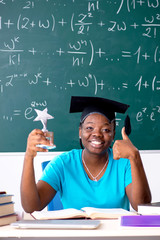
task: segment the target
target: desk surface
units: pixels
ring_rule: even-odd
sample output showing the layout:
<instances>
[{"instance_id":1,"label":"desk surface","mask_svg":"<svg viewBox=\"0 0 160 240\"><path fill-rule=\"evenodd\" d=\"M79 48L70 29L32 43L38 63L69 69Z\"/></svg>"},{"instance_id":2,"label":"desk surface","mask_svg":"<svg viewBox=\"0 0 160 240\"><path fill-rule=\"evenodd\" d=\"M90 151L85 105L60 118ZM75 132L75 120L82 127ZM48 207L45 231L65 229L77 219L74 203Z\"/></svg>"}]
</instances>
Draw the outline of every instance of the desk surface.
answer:
<instances>
[{"instance_id":1,"label":"desk surface","mask_svg":"<svg viewBox=\"0 0 160 240\"><path fill-rule=\"evenodd\" d=\"M27 239L32 238L37 239L39 238L44 239L49 238L58 239L60 240L74 237L74 239L81 239L83 236L83 240L86 239L90 238L99 239L108 239L112 237L112 240L119 239L122 237L122 239L134 239L137 237L138 240L143 239L160 239L160 227L144 228L138 228L124 227L120 227L119 222L119 220L103 220L100 222L102 222L100 226L96 229L92 230L54 230L48 229L44 230L44 229L40 230L34 229L16 229L10 226L6 226L0 227L0 239L5 239L11 237L16 239L17 238L23 238Z\"/></svg>"}]
</instances>

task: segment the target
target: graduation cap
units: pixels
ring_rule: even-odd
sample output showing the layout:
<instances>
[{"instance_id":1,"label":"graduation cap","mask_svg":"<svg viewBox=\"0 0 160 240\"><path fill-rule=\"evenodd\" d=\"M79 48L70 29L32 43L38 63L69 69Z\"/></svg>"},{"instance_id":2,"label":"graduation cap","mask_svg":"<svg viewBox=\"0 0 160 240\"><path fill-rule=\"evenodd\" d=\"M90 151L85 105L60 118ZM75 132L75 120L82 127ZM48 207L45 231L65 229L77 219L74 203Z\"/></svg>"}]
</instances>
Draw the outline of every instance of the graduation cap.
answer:
<instances>
[{"instance_id":1,"label":"graduation cap","mask_svg":"<svg viewBox=\"0 0 160 240\"><path fill-rule=\"evenodd\" d=\"M103 98L97 97L88 97L76 96L72 96L71 98L70 109L70 113L82 112L81 118L80 119L80 123L83 123L84 121L90 114L97 113L104 115L111 123L115 118L115 112L124 114L130 105L125 104L115 101ZM125 120L125 130L128 136L131 132L131 128L129 116L127 116L127 118Z\"/></svg>"}]
</instances>

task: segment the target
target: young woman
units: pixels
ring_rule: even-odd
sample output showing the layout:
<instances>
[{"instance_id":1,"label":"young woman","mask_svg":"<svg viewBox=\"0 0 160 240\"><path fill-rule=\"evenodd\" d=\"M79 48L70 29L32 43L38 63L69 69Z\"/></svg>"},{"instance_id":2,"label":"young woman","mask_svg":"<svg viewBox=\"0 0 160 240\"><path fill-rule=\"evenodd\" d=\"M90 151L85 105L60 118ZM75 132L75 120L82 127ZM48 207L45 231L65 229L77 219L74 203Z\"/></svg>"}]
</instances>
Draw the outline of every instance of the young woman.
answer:
<instances>
[{"instance_id":1,"label":"young woman","mask_svg":"<svg viewBox=\"0 0 160 240\"><path fill-rule=\"evenodd\" d=\"M41 210L48 204L55 195L57 191L60 191L61 199L64 208L75 208L80 209L84 207L111 208L123 208L129 211L129 202L136 211L138 204L147 203L151 202L151 194L139 152L130 140L126 133L125 128L122 128L122 140L115 141L112 149L110 146L114 140L115 132L115 112L125 113L128 107L128 105L102 98L82 97L72 97L70 112L82 112L79 130L79 136L83 149L75 149L64 153L54 158L47 166L44 171L40 180L36 184L35 180L33 162L38 150L45 152L46 150L36 147L37 144L49 144L44 134L41 130L35 129L29 134L21 182L21 194L22 206L26 212L31 212Z\"/></svg>"}]
</instances>

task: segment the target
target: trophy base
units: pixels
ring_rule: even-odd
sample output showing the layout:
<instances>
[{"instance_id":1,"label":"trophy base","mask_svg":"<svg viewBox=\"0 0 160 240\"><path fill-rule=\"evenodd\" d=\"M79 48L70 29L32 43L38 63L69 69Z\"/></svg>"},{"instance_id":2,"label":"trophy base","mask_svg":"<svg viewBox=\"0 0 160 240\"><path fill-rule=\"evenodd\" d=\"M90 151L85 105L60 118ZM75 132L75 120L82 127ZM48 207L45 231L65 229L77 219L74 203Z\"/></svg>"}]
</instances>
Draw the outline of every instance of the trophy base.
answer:
<instances>
[{"instance_id":1,"label":"trophy base","mask_svg":"<svg viewBox=\"0 0 160 240\"><path fill-rule=\"evenodd\" d=\"M39 144L35 146L45 149L50 150L57 148L56 147L56 145L49 146L47 145Z\"/></svg>"}]
</instances>

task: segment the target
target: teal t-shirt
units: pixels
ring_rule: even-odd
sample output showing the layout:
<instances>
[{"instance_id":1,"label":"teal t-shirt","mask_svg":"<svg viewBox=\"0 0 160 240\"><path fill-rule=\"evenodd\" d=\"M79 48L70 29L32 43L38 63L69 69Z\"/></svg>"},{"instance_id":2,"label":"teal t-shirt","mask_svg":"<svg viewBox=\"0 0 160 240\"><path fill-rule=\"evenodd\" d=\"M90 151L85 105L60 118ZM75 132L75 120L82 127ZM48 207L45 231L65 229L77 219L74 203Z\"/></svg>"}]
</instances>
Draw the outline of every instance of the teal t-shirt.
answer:
<instances>
[{"instance_id":1,"label":"teal t-shirt","mask_svg":"<svg viewBox=\"0 0 160 240\"><path fill-rule=\"evenodd\" d=\"M132 182L130 160L122 158L118 160L114 160L113 157L112 149L108 149L109 157L109 162L106 170L104 174L100 180L96 182L90 179L89 178L84 169L82 161L82 150L75 149L69 152L65 152L60 155L55 157L47 166L43 172L41 179L46 182L54 188L55 190L60 192L61 199L64 209L69 208L73 208L80 209L83 207L110 208L121 208L129 210L129 201L125 191L126 186Z\"/></svg>"}]
</instances>

